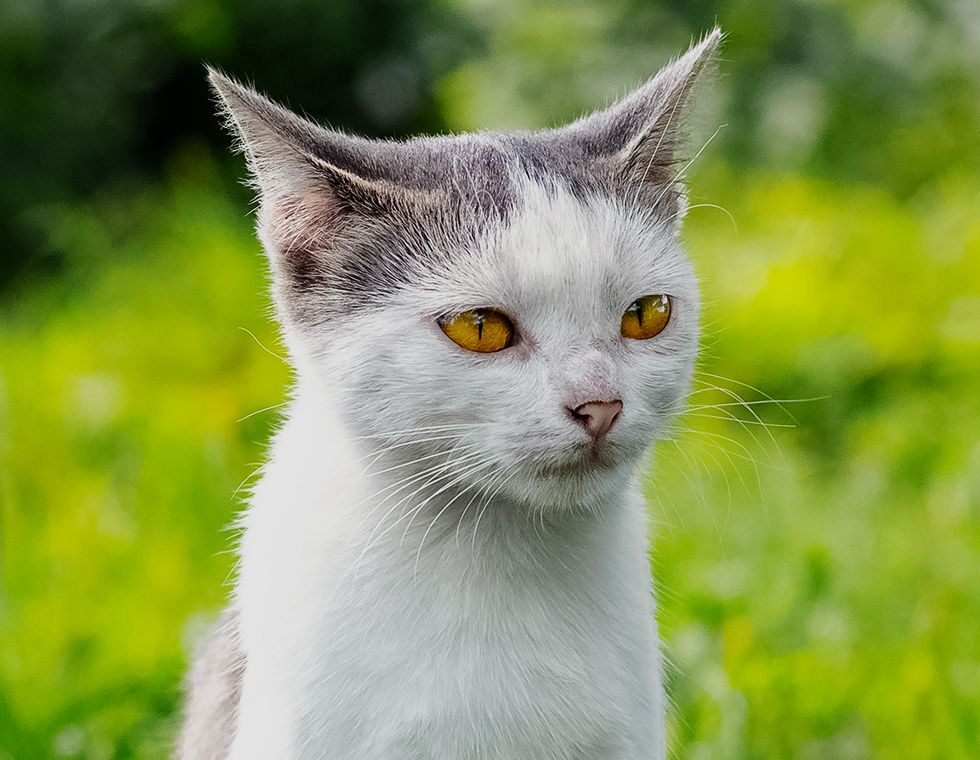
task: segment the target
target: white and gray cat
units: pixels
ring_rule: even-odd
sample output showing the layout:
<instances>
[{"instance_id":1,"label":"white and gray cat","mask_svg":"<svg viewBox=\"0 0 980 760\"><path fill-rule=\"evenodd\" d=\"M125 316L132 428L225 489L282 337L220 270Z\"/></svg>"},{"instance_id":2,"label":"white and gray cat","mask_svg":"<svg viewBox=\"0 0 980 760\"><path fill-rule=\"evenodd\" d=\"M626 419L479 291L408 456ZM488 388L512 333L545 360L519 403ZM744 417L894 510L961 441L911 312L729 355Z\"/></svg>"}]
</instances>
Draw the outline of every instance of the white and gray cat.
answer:
<instances>
[{"instance_id":1,"label":"white and gray cat","mask_svg":"<svg viewBox=\"0 0 980 760\"><path fill-rule=\"evenodd\" d=\"M624 100L562 128L529 133L485 133L384 142L350 137L310 123L217 72L210 78L248 159L260 199L258 229L271 263L274 296L297 381L292 402L242 520L241 559L234 600L193 664L179 758L378 760L646 760L664 757L664 691L648 555L647 516L638 486L638 465L685 399L699 343L697 281L677 235L686 204L677 166L683 114L693 86L712 60L721 36L717 29Z\"/></svg>"}]
</instances>

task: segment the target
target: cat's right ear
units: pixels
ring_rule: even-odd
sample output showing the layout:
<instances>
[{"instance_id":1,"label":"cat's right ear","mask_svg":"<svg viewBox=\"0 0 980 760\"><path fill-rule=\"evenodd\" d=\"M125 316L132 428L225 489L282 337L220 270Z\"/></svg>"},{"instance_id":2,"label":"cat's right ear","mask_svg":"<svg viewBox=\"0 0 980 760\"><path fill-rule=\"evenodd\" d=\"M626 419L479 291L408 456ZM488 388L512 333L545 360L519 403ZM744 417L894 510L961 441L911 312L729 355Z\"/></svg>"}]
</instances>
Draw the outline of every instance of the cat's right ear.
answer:
<instances>
[{"instance_id":1,"label":"cat's right ear","mask_svg":"<svg viewBox=\"0 0 980 760\"><path fill-rule=\"evenodd\" d=\"M678 224L686 207L686 195L683 183L684 162L679 158L687 137L687 114L695 87L713 69L723 36L720 28L714 28L683 55L671 62L646 83L613 105L583 118L559 131L592 161L592 169L635 202L641 202L674 224Z\"/></svg>"},{"instance_id":2,"label":"cat's right ear","mask_svg":"<svg viewBox=\"0 0 980 760\"><path fill-rule=\"evenodd\" d=\"M379 216L389 204L397 202L398 189L377 175L378 160L371 142L323 128L299 116L213 68L208 68L208 76L228 126L237 139L239 149L245 154L254 185L259 195L259 225L266 243L280 256L300 255L322 257L359 218Z\"/></svg>"}]
</instances>

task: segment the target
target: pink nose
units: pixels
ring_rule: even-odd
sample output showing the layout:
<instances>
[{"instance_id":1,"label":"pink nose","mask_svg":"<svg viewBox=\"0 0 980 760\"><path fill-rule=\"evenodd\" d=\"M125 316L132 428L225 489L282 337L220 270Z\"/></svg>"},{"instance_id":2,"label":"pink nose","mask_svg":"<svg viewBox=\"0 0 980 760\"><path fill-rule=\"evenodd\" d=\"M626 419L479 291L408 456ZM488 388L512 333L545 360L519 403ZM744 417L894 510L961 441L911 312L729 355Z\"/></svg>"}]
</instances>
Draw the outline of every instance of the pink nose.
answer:
<instances>
[{"instance_id":1,"label":"pink nose","mask_svg":"<svg viewBox=\"0 0 980 760\"><path fill-rule=\"evenodd\" d=\"M617 420L623 408L622 400L617 399L612 401L591 401L580 405L574 408L567 407L572 417L583 426L593 439L598 440L610 430Z\"/></svg>"}]
</instances>

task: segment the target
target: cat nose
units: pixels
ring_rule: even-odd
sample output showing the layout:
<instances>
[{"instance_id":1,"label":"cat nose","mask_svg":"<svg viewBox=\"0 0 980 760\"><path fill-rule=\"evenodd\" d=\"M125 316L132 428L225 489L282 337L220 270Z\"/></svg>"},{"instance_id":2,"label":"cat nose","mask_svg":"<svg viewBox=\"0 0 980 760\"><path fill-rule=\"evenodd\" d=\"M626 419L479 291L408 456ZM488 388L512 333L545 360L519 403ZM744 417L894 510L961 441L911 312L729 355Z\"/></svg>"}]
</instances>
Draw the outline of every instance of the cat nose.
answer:
<instances>
[{"instance_id":1,"label":"cat nose","mask_svg":"<svg viewBox=\"0 0 980 760\"><path fill-rule=\"evenodd\" d=\"M573 418L584 427L594 440L598 440L608 432L618 419L623 408L622 400L616 399L611 401L590 401L573 408L566 407Z\"/></svg>"}]
</instances>

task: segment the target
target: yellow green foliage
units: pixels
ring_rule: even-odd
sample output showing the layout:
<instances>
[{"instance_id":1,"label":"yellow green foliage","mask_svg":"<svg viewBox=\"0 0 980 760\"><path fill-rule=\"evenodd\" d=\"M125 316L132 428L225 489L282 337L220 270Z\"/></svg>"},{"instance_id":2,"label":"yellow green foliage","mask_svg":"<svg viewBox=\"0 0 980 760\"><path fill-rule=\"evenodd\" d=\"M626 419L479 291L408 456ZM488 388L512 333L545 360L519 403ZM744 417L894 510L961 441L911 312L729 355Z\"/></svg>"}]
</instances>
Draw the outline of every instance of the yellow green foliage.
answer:
<instances>
[{"instance_id":1,"label":"yellow green foliage","mask_svg":"<svg viewBox=\"0 0 980 760\"><path fill-rule=\"evenodd\" d=\"M654 557L671 672L672 734L676 758L969 759L980 747L980 514L980 220L980 190L974 178L948 177L903 204L875 188L839 186L792 176L736 173L716 163L699 172L694 184L729 212L693 207L685 234L703 279L706 302L705 351L692 402L673 442L662 444L648 491L657 522ZM57 281L39 282L5 305L0 332L0 520L4 585L0 591L0 758L163 758L170 742L188 644L222 603L233 568L231 521L257 465L289 382L288 368L261 345L279 352L264 290L264 262L239 198L204 156L188 155L164 185L64 209L57 232L72 255L70 269Z\"/></svg>"}]
</instances>

